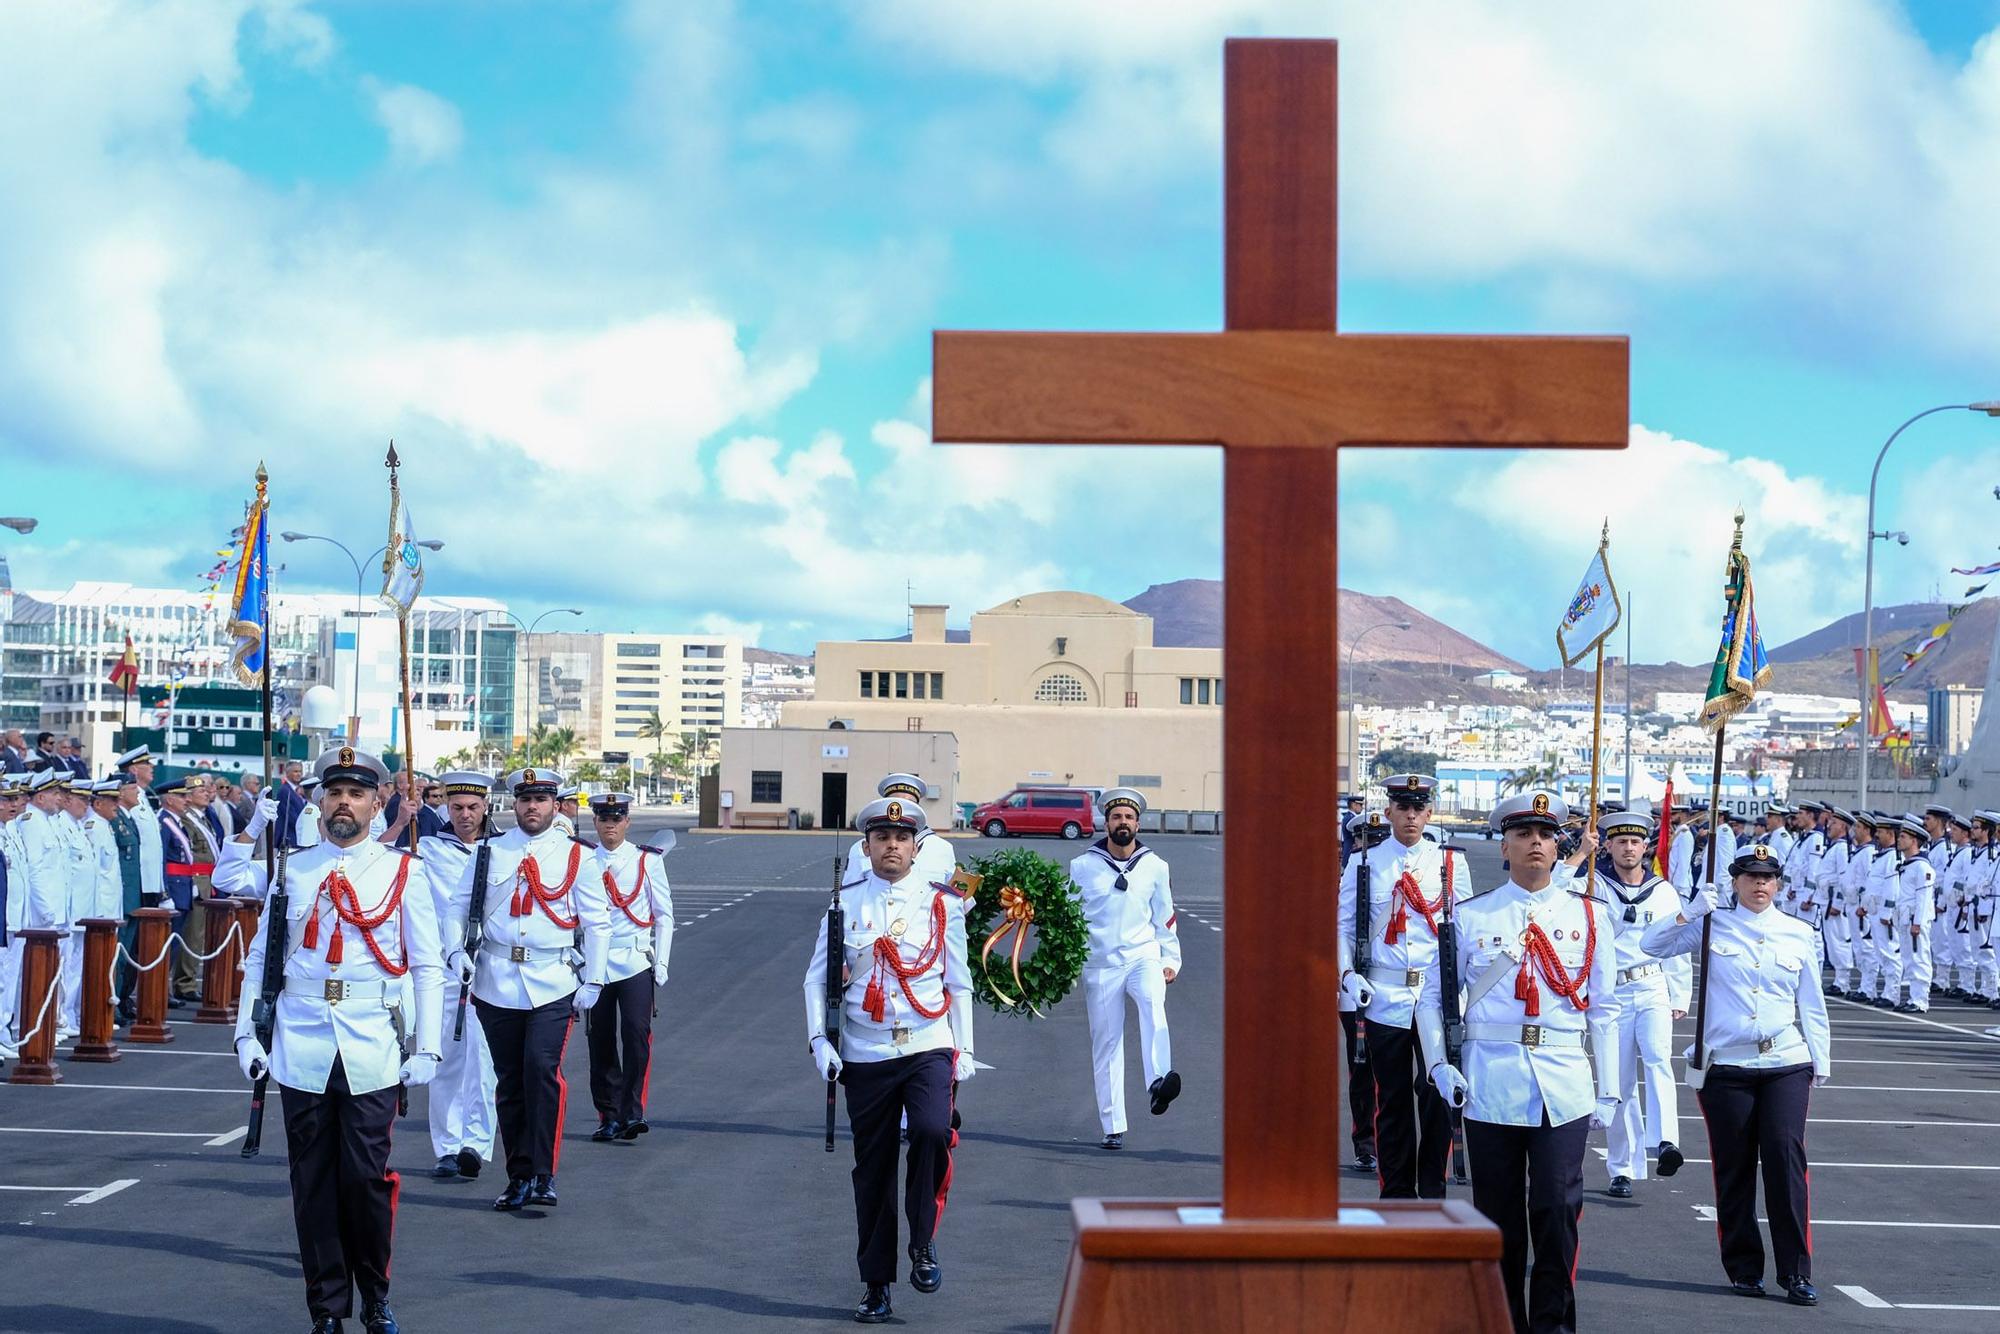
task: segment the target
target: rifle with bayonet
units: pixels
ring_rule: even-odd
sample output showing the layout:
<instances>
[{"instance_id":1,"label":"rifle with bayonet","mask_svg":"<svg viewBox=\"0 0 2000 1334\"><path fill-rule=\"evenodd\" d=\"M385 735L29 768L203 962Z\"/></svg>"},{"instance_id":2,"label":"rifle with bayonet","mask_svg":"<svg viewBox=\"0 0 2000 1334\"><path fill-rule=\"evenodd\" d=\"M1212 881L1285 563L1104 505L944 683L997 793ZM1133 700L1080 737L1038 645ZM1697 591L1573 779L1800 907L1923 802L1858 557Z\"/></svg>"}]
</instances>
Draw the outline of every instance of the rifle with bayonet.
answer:
<instances>
[{"instance_id":1,"label":"rifle with bayonet","mask_svg":"<svg viewBox=\"0 0 2000 1334\"><path fill-rule=\"evenodd\" d=\"M1354 818L1355 837L1360 856L1356 879L1355 912L1354 971L1363 982L1372 987L1369 975L1372 965L1372 878L1369 867L1369 853L1371 845L1366 813ZM1365 1007L1356 1004L1356 1036L1352 1064L1364 1067L1367 1063L1365 1037Z\"/></svg>"},{"instance_id":2,"label":"rifle with bayonet","mask_svg":"<svg viewBox=\"0 0 2000 1334\"><path fill-rule=\"evenodd\" d=\"M476 956L483 939L483 920L485 912L491 854L492 819L489 811L483 818L481 837L474 859L473 881L463 951L469 967L476 969ZM470 981L462 980L457 1002L452 1040L462 1042L464 1038L467 1006L470 992Z\"/></svg>"},{"instance_id":3,"label":"rifle with bayonet","mask_svg":"<svg viewBox=\"0 0 2000 1334\"><path fill-rule=\"evenodd\" d=\"M1460 981L1456 951L1455 907L1452 878L1452 848L1446 846L1442 852L1442 903L1437 932L1441 1012L1446 1063L1460 1071L1466 1029L1461 1007ZM1454 1180L1463 1184L1467 1179L1463 1109L1459 1105L1450 1108L1451 1124L1451 1155Z\"/></svg>"},{"instance_id":4,"label":"rifle with bayonet","mask_svg":"<svg viewBox=\"0 0 2000 1334\"><path fill-rule=\"evenodd\" d=\"M253 1034L269 1058L274 1046L276 1008L282 991L288 948L288 896L285 877L289 848L280 847L276 852L272 879L264 910L266 937L262 976L252 1012ZM256 1157L261 1150L261 1137L269 1078L269 1067L254 1081L248 1122L241 1157Z\"/></svg>"},{"instance_id":5,"label":"rifle with bayonet","mask_svg":"<svg viewBox=\"0 0 2000 1334\"><path fill-rule=\"evenodd\" d=\"M844 911L840 898L847 861L845 851L837 851L834 861L832 892L826 919L827 958L825 1036L831 1050L837 1055L840 1050L840 1028L846 988L845 980ZM828 1078L826 1089L825 1127L825 1151L831 1153L835 1147L837 1104L837 1074Z\"/></svg>"}]
</instances>

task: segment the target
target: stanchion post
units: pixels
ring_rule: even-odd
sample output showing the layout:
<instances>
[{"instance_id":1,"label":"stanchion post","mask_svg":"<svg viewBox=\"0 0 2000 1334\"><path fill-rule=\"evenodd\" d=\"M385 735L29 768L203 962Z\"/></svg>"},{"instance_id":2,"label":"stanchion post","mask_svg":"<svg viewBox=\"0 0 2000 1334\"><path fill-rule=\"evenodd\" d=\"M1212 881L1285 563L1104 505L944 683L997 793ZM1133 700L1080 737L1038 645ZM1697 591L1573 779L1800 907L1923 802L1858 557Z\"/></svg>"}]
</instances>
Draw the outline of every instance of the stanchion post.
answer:
<instances>
[{"instance_id":1,"label":"stanchion post","mask_svg":"<svg viewBox=\"0 0 2000 1334\"><path fill-rule=\"evenodd\" d=\"M136 1017L126 1032L126 1042L150 1044L170 1044L176 1037L165 1022L172 963L171 958L164 958L155 968L139 974L136 989ZM132 916L137 925L136 966L161 958L171 936L172 910L163 906L136 909Z\"/></svg>"},{"instance_id":2,"label":"stanchion post","mask_svg":"<svg viewBox=\"0 0 2000 1334\"><path fill-rule=\"evenodd\" d=\"M231 991L231 1007L240 1007L247 982L243 970L250 942L254 939L259 926L261 902L250 898L237 898L236 919L239 930L239 937L232 948Z\"/></svg>"},{"instance_id":3,"label":"stanchion post","mask_svg":"<svg viewBox=\"0 0 2000 1334\"><path fill-rule=\"evenodd\" d=\"M236 1015L230 997L232 974L236 966L230 951L222 949L232 930L235 916L233 900L211 898L204 903L205 938L201 952L212 956L203 962L201 1003L194 1017L195 1022L205 1024L234 1024Z\"/></svg>"},{"instance_id":4,"label":"stanchion post","mask_svg":"<svg viewBox=\"0 0 2000 1334\"><path fill-rule=\"evenodd\" d=\"M112 996L112 971L117 952L117 933L120 924L115 919L82 919L85 935L83 944L82 985L79 1008L80 1038L67 1059L89 1063L112 1063L122 1058L114 1039L115 1013Z\"/></svg>"},{"instance_id":5,"label":"stanchion post","mask_svg":"<svg viewBox=\"0 0 2000 1334\"><path fill-rule=\"evenodd\" d=\"M63 1078L53 1062L58 1004L44 1004L57 985L60 940L67 932L51 928L24 928L15 933L24 945L21 962L17 1032L25 1035L38 1025L38 1030L22 1048L9 1074L9 1084L54 1085Z\"/></svg>"}]
</instances>

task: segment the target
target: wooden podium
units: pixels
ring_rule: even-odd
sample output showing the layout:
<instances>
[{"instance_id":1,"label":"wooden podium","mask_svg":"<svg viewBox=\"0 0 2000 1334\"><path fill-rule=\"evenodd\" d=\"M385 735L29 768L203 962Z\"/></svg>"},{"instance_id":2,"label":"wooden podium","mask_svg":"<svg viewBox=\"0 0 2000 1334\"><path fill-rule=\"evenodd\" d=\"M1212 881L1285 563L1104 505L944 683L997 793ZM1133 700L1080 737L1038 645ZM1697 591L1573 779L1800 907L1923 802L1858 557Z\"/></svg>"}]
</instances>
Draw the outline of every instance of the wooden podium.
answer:
<instances>
[{"instance_id":1,"label":"wooden podium","mask_svg":"<svg viewBox=\"0 0 2000 1334\"><path fill-rule=\"evenodd\" d=\"M1509 446L1617 449L1628 442L1628 346L1623 338L1343 335L1336 333L1336 45L1328 41L1234 40L1225 44L1225 331L1217 333L936 332L932 439L967 444L1217 444L1223 446L1225 647L1229 692L1223 743L1228 921L1224 942L1223 1198L1219 1215L1177 1202L1081 1200L1057 1330L1109 1334L1146 1331L1508 1330L1509 1316L1498 1270L1501 1236L1464 1201L1366 1205L1380 1221L1341 1211L1338 1149L1344 1138L1338 996L1338 792L1348 782L1337 766L1337 450L1354 446ZM1313 667L1327 672L1327 687L1309 684Z\"/></svg>"}]
</instances>

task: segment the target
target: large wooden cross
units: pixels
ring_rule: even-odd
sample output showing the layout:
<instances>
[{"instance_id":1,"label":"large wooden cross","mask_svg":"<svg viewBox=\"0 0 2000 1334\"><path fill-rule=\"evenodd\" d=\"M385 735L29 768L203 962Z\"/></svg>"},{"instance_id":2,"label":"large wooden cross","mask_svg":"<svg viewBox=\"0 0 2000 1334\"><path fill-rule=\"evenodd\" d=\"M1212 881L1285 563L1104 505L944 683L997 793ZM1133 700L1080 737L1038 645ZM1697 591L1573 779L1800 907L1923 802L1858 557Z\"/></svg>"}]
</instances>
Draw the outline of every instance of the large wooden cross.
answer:
<instances>
[{"instance_id":1,"label":"large wooden cross","mask_svg":"<svg viewBox=\"0 0 2000 1334\"><path fill-rule=\"evenodd\" d=\"M1329 41L1233 40L1225 48L1225 332L1176 334L936 333L933 436L937 442L1221 445L1224 449L1225 668L1230 692L1224 731L1227 907L1222 1171L1224 1217L1279 1220L1335 1218L1344 1135L1337 977L1336 572L1336 451L1343 446L1537 446L1620 449L1627 441L1627 344L1624 338L1392 336L1336 334L1336 45ZM1488 582L1499 554L1466 552L1445 532L1424 532L1403 557L1447 572L1483 561Z\"/></svg>"}]
</instances>

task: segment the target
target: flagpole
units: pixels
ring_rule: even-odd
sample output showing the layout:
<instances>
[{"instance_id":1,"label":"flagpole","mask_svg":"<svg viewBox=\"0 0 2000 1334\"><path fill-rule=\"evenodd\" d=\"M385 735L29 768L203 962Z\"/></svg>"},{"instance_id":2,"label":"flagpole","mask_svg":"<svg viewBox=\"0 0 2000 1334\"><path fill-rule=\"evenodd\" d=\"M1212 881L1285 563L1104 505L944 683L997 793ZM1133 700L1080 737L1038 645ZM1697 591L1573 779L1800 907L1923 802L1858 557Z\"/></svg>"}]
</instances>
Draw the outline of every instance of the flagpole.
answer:
<instances>
[{"instance_id":1,"label":"flagpole","mask_svg":"<svg viewBox=\"0 0 2000 1334\"><path fill-rule=\"evenodd\" d=\"M1713 911L1702 915L1699 970L1695 1006L1695 1027L1692 1057L1693 1068L1703 1070L1706 1064L1705 1027ZM1724 749L1727 721L1726 716L1717 724L1712 770L1710 808L1712 813L1717 812L1724 764ZM1742 545L1743 512L1739 509L1735 516L1735 531L1725 573L1726 587L1732 586ZM1711 827L1706 853L1706 883L1713 889L1716 884L1716 868L1719 831ZM1739 601L1734 615L1743 616L1744 609ZM1737 625L1737 634L1747 633L1743 626Z\"/></svg>"},{"instance_id":2,"label":"flagpole","mask_svg":"<svg viewBox=\"0 0 2000 1334\"><path fill-rule=\"evenodd\" d=\"M260 587L260 616L262 639L261 703L262 723L262 783L259 793L260 801L272 792L273 762L273 693L274 649L271 630L270 570L265 569ZM260 538L266 534L268 521L267 473L261 460L257 473L257 521L260 526ZM274 825L266 830L266 885L276 884L275 868L278 827ZM263 545L268 554L268 545L266 541Z\"/></svg>"},{"instance_id":3,"label":"flagpole","mask_svg":"<svg viewBox=\"0 0 2000 1334\"><path fill-rule=\"evenodd\" d=\"M399 657L403 729L403 767L410 789L408 800L412 805L409 821L409 852L417 855L420 832L416 809L421 799L417 784L414 748L414 724L410 678L410 644L409 607L398 602ZM386 588L395 564L399 560L402 542L409 540L409 535L399 531L401 516L399 478L398 473L400 462L392 440L389 448L386 465L390 471L391 489L391 532L384 555L383 572Z\"/></svg>"},{"instance_id":4,"label":"flagpole","mask_svg":"<svg viewBox=\"0 0 2000 1334\"><path fill-rule=\"evenodd\" d=\"M1630 595L1628 595L1621 610L1626 632L1626 652L1623 672L1624 680L1624 771L1623 794L1628 810L1633 804L1632 719L1631 671L1632 637Z\"/></svg>"},{"instance_id":5,"label":"flagpole","mask_svg":"<svg viewBox=\"0 0 2000 1334\"><path fill-rule=\"evenodd\" d=\"M1586 831L1594 831L1598 815L1603 713L1603 636L1599 636L1595 651L1591 764L1589 795L1589 814L1585 826ZM1608 548L1608 518L1601 534L1598 556L1600 562L1604 561Z\"/></svg>"}]
</instances>

